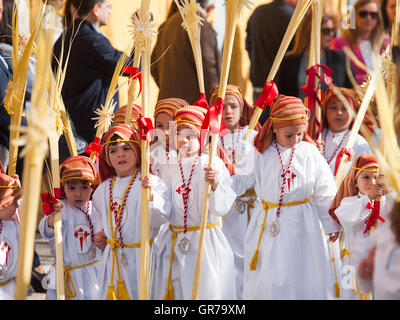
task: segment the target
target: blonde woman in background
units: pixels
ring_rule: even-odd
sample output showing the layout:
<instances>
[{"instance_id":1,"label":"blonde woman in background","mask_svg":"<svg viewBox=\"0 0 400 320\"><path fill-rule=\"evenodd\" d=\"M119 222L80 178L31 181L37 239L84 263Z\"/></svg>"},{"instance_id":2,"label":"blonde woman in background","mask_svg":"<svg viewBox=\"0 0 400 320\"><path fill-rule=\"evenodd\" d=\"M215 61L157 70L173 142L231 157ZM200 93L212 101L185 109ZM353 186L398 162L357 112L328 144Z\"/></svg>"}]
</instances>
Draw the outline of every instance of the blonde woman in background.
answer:
<instances>
[{"instance_id":1,"label":"blonde woman in background","mask_svg":"<svg viewBox=\"0 0 400 320\"><path fill-rule=\"evenodd\" d=\"M374 55L380 54L386 47L389 43L389 38L384 32L383 20L380 10L380 5L374 0L359 0L354 4L355 20L355 28L351 26L348 28L342 30L342 35L334 39L333 39L331 48L336 50L343 51L343 47L349 47L354 53L357 58L369 69L373 69L373 65ZM354 70L357 83L360 84L365 80L367 75L366 71L359 67L352 60L352 65Z\"/></svg>"}]
</instances>

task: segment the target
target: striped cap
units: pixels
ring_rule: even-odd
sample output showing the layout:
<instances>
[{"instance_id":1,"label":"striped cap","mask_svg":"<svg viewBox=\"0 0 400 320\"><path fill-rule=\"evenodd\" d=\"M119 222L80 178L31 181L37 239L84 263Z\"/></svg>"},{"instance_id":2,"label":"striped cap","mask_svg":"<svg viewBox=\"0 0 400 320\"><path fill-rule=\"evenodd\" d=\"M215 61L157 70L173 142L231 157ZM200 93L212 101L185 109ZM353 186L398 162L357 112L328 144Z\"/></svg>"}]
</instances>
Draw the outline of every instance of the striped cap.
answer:
<instances>
[{"instance_id":1,"label":"striped cap","mask_svg":"<svg viewBox=\"0 0 400 320\"><path fill-rule=\"evenodd\" d=\"M186 106L176 111L174 115L174 121L176 121L177 129L187 128L191 129L196 132L200 140L201 147L204 147L206 143L205 137L201 137L201 127L205 118L207 110L203 107L195 106L189 105L191 106ZM229 172L232 176L235 172L235 169L229 158L219 144L217 146L217 155L221 158ZM207 149L202 149L206 152L208 152ZM178 146L177 142L174 143Z\"/></svg>"},{"instance_id":2,"label":"striped cap","mask_svg":"<svg viewBox=\"0 0 400 320\"><path fill-rule=\"evenodd\" d=\"M116 175L115 171L113 168L109 159L108 152L109 145L112 143L127 142L131 148L134 152L136 156L138 167L140 167L141 156L140 141L140 136L137 130L132 129L131 127L125 124L117 124L109 129L104 135L103 140L103 147L100 152L99 157L99 169L101 181L103 181L108 178ZM117 140L111 139L115 136L119 137Z\"/></svg>"},{"instance_id":3,"label":"striped cap","mask_svg":"<svg viewBox=\"0 0 400 320\"><path fill-rule=\"evenodd\" d=\"M154 119L156 118L159 113L164 112L168 114L172 117L174 116L175 111L185 106L188 106L189 104L186 100L178 98L165 98L167 99L162 99L158 101L155 107L154 114Z\"/></svg>"},{"instance_id":4,"label":"striped cap","mask_svg":"<svg viewBox=\"0 0 400 320\"><path fill-rule=\"evenodd\" d=\"M183 107L175 112L173 118L176 123L178 129L184 126L189 128L193 130L200 136L200 132L205 116L207 110L202 107L190 105Z\"/></svg>"},{"instance_id":5,"label":"striped cap","mask_svg":"<svg viewBox=\"0 0 400 320\"><path fill-rule=\"evenodd\" d=\"M260 131L254 139L254 145L261 153L271 144L273 137L273 128L280 128L302 124L308 124L309 114L309 109L305 106L300 98L280 94L271 105L270 116L264 124Z\"/></svg>"},{"instance_id":6,"label":"striped cap","mask_svg":"<svg viewBox=\"0 0 400 320\"><path fill-rule=\"evenodd\" d=\"M88 181L92 183L96 180L98 173L96 168L92 160L85 156L72 156L67 159L61 164L60 169L60 182L62 183L66 182L70 180L84 180Z\"/></svg>"},{"instance_id":7,"label":"striped cap","mask_svg":"<svg viewBox=\"0 0 400 320\"><path fill-rule=\"evenodd\" d=\"M125 122L125 116L127 108L127 104L114 112L113 122L113 126L119 124L124 124ZM133 104L132 107L131 117L130 119L130 123L136 130L138 127L136 120L142 116L142 110L140 106L136 104Z\"/></svg>"}]
</instances>

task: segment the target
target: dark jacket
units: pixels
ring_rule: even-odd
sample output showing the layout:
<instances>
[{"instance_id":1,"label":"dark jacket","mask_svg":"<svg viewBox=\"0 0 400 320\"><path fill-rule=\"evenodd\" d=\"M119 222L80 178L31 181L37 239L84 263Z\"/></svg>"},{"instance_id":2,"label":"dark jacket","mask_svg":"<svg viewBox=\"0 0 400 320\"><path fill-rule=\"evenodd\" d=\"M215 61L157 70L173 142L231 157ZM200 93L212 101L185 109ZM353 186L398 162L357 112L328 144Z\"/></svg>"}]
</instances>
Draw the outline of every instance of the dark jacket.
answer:
<instances>
[{"instance_id":1,"label":"dark jacket","mask_svg":"<svg viewBox=\"0 0 400 320\"><path fill-rule=\"evenodd\" d=\"M249 19L247 24L246 49L248 52L250 60L250 79L253 85L257 87L263 87L273 63L277 52L279 48L288 25L293 13L294 9L290 4L283 0L274 0L272 3L261 5L254 10Z\"/></svg>"},{"instance_id":2,"label":"dark jacket","mask_svg":"<svg viewBox=\"0 0 400 320\"><path fill-rule=\"evenodd\" d=\"M190 103L198 99L200 94L194 56L187 32L182 27L182 18L179 12L173 15L159 27L157 40L152 53L151 60L152 64L151 69L151 73L159 89L158 100L171 97L184 99ZM208 100L213 86L219 84L221 63L216 38L216 33L211 24L204 20L204 24L201 28L200 42L201 44L205 91Z\"/></svg>"},{"instance_id":3,"label":"dark jacket","mask_svg":"<svg viewBox=\"0 0 400 320\"><path fill-rule=\"evenodd\" d=\"M6 91L9 80L12 78L12 69L10 70L6 67L2 61L0 61L0 144L6 146L8 149L9 143L9 133L10 117L7 112L4 106L4 99L6 95ZM0 55L5 56L0 49Z\"/></svg>"},{"instance_id":4,"label":"dark jacket","mask_svg":"<svg viewBox=\"0 0 400 320\"><path fill-rule=\"evenodd\" d=\"M82 137L89 143L93 140L96 132L95 125L96 121L91 119L96 116L94 111L102 106L105 102L113 74L122 53L114 48L106 37L95 29L93 25L85 20L77 19L72 27L68 28L66 32L63 59L63 67L69 48L71 37L73 38L65 79L62 90L62 95L65 106L75 127L77 134ZM56 71L58 66L57 62L60 56L62 41L62 35L56 42L53 49L54 53L52 64L53 71ZM117 103L115 110L119 108L118 101L118 93L113 97Z\"/></svg>"},{"instance_id":5,"label":"dark jacket","mask_svg":"<svg viewBox=\"0 0 400 320\"><path fill-rule=\"evenodd\" d=\"M280 94L299 97L299 91L298 76L299 72L305 72L305 70L299 70L300 66L301 56L287 55L283 59L274 81L277 85ZM332 78L335 86L342 87L351 88L353 87L346 72L346 55L342 52L329 49L325 50L326 62L326 66L333 70ZM323 89L327 87L322 79Z\"/></svg>"}]
</instances>

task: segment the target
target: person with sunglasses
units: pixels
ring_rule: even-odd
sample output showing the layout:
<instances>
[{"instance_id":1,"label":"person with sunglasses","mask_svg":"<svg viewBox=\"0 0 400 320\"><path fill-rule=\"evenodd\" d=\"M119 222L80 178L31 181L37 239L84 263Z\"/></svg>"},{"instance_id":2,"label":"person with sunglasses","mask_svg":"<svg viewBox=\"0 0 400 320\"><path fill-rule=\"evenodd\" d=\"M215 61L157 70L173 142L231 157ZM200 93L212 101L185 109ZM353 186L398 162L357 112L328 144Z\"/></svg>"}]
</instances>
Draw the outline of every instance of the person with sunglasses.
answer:
<instances>
[{"instance_id":1,"label":"person with sunglasses","mask_svg":"<svg viewBox=\"0 0 400 320\"><path fill-rule=\"evenodd\" d=\"M380 12L379 5L375 0L359 0L354 4L355 20L355 27L350 24L349 28L342 29L342 35L334 39L333 39L331 48L336 50L343 51L343 47L349 47L353 52L360 62L364 64L368 69L373 70L374 64L374 57L378 55L386 48L389 43L389 38L384 31L382 16ZM356 65L355 61L351 61L355 73L355 77L357 84L361 84L367 79L367 72L362 68Z\"/></svg>"},{"instance_id":2,"label":"person with sunglasses","mask_svg":"<svg viewBox=\"0 0 400 320\"><path fill-rule=\"evenodd\" d=\"M306 84L307 76L305 71L308 69L309 46L311 34L312 14L310 9L299 27L294 40L293 50L292 48L283 59L276 76L275 81L281 94L304 98L304 91L300 88ZM336 34L336 30L333 17L323 13L321 24L321 56L320 63L327 66L333 70L332 78L335 85L339 87L351 88L352 85L346 71L345 62L346 58L345 53L329 49L332 40ZM322 78L321 89L324 93L328 87Z\"/></svg>"}]
</instances>

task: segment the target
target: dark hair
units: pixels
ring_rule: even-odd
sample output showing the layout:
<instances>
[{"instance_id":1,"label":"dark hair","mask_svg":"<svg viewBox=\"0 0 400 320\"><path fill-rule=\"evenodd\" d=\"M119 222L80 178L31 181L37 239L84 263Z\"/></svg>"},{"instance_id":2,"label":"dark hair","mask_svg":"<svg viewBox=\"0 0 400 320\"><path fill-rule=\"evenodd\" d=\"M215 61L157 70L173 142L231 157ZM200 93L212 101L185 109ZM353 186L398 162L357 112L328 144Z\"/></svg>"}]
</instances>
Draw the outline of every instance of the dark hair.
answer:
<instances>
[{"instance_id":1,"label":"dark hair","mask_svg":"<svg viewBox=\"0 0 400 320\"><path fill-rule=\"evenodd\" d=\"M73 0L73 5L76 7L77 11L79 17L83 18L88 15L93 8L96 4L99 5L103 4L105 0Z\"/></svg>"},{"instance_id":2,"label":"dark hair","mask_svg":"<svg viewBox=\"0 0 400 320\"><path fill-rule=\"evenodd\" d=\"M3 0L3 12L2 19L0 22L0 42L6 43L12 45L12 22L13 10L14 0Z\"/></svg>"},{"instance_id":3,"label":"dark hair","mask_svg":"<svg viewBox=\"0 0 400 320\"><path fill-rule=\"evenodd\" d=\"M73 6L77 9L77 6L79 6L79 0L66 0L66 2L64 8L64 15L63 24L65 28L67 28L72 25L73 22L75 17L72 17L70 9L72 5Z\"/></svg>"},{"instance_id":4,"label":"dark hair","mask_svg":"<svg viewBox=\"0 0 400 320\"><path fill-rule=\"evenodd\" d=\"M197 4L198 2L202 8L205 8L209 6L212 2L211 0L196 0Z\"/></svg>"},{"instance_id":5,"label":"dark hair","mask_svg":"<svg viewBox=\"0 0 400 320\"><path fill-rule=\"evenodd\" d=\"M294 39L294 44L292 49L286 55L300 56L309 48L311 37L312 13L311 7L307 12L300 25L299 26ZM335 20L333 16L323 13L321 20L321 26L331 20L335 25Z\"/></svg>"},{"instance_id":6,"label":"dark hair","mask_svg":"<svg viewBox=\"0 0 400 320\"><path fill-rule=\"evenodd\" d=\"M382 0L381 5L380 3L380 8L383 21L384 30L388 32L390 32L390 24L388 16L386 11L386 7L388 2L388 0Z\"/></svg>"}]
</instances>

